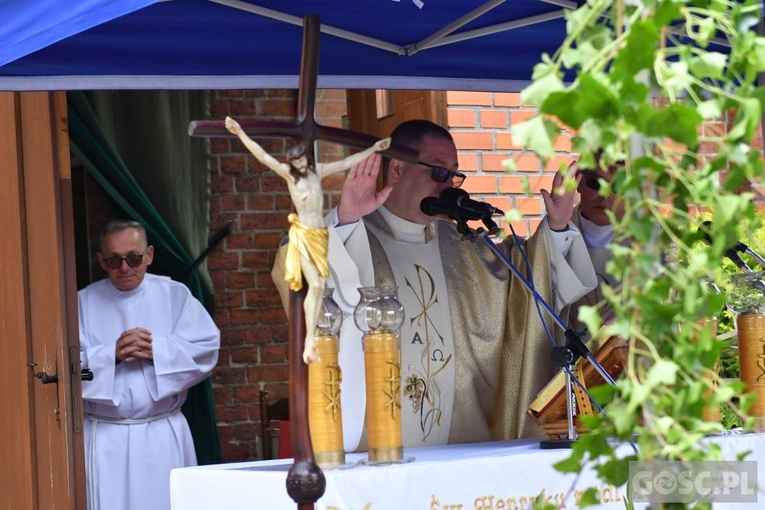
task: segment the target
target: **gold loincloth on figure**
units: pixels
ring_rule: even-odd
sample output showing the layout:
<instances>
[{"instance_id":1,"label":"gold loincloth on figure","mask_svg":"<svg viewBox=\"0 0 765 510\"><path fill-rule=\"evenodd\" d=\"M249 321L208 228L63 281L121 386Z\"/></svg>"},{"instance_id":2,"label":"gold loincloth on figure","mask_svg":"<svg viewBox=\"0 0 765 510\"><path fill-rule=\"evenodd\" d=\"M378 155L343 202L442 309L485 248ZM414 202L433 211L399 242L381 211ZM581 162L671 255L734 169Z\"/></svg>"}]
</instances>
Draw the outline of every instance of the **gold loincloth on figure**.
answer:
<instances>
[{"instance_id":1,"label":"gold loincloth on figure","mask_svg":"<svg viewBox=\"0 0 765 510\"><path fill-rule=\"evenodd\" d=\"M326 279L329 275L329 265L327 257L328 251L328 232L326 228L317 228L309 227L301 223L296 213L290 213L288 219L291 224L289 232L289 241L285 264L285 280L293 292L301 289L303 280L302 275L301 256L310 261L317 270L320 276Z\"/></svg>"}]
</instances>

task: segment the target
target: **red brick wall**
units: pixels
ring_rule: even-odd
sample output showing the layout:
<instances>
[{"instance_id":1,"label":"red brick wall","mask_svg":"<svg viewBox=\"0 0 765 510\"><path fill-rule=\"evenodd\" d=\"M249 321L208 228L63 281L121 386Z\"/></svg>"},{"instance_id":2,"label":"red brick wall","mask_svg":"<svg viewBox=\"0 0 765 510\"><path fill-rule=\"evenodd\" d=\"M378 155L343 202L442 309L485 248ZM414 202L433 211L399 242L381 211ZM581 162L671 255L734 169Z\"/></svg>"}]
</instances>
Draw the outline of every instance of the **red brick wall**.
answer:
<instances>
[{"instance_id":1,"label":"red brick wall","mask_svg":"<svg viewBox=\"0 0 765 510\"><path fill-rule=\"evenodd\" d=\"M520 210L524 215L523 219L512 224L519 236L527 236L534 232L544 216L544 206L539 190L544 188L549 190L555 173L560 167L574 160L576 156L571 150L571 132L564 131L553 143L557 154L543 167L542 163L535 155L513 142L510 131L513 126L536 114L535 109L521 104L519 93L462 92L450 90L447 94L447 115L448 127L456 142L461 171L468 176L462 187L477 198L482 198L504 211L514 207ZM730 115L721 121L705 124L700 134L711 137L722 136L729 130L734 117ZM751 191L756 195L755 201L761 208L765 208L765 194L761 183L753 185L749 184L741 191ZM700 154L710 157L716 155L716 145L709 142L701 143ZM506 174L502 162L507 159L512 159L517 169L512 175ZM522 188L523 178L528 178L532 196L528 196ZM752 144L755 148L762 149L762 138L758 135ZM502 219L498 224L508 233L508 227Z\"/></svg>"},{"instance_id":2,"label":"red brick wall","mask_svg":"<svg viewBox=\"0 0 765 510\"><path fill-rule=\"evenodd\" d=\"M514 143L510 131L511 127L535 115L535 109L521 105L519 93L460 92L450 91L447 95L447 112L448 126L455 140L458 150L460 170L468 176L462 187L472 195L482 198L504 211L515 207L524 213L524 218L512 225L519 236L527 236L534 232L545 214L539 189L549 189L555 172L562 163L567 163L574 159L571 150L570 134L565 133L557 138L554 145L559 154L543 167L539 159L530 152ZM518 172L511 175L506 174L502 162L510 158L514 159ZM530 189L535 196L527 196L522 187L523 177L529 178ZM509 227L501 220L497 223L509 234Z\"/></svg>"}]
</instances>

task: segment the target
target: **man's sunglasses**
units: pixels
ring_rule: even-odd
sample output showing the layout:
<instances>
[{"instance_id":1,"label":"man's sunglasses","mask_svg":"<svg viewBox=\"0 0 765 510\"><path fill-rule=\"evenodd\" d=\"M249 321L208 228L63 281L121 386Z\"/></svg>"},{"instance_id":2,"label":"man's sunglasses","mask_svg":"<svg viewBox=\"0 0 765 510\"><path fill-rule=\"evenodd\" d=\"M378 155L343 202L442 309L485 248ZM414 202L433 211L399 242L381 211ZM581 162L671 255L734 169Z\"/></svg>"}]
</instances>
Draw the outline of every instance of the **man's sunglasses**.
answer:
<instances>
[{"instance_id":1,"label":"man's sunglasses","mask_svg":"<svg viewBox=\"0 0 765 510\"><path fill-rule=\"evenodd\" d=\"M595 191L599 191L601 187L600 179L602 178L592 172L586 171L580 171L583 180L586 187L590 189ZM615 191L612 183L611 188L611 192Z\"/></svg>"},{"instance_id":2,"label":"man's sunglasses","mask_svg":"<svg viewBox=\"0 0 765 510\"><path fill-rule=\"evenodd\" d=\"M122 262L125 261L129 267L134 268L138 266L143 262L143 258L146 252L139 254L131 253L124 257L121 257L117 255L114 255L108 258L104 258L104 264L110 269L118 269L122 266Z\"/></svg>"},{"instance_id":3,"label":"man's sunglasses","mask_svg":"<svg viewBox=\"0 0 765 510\"><path fill-rule=\"evenodd\" d=\"M451 171L443 167L436 166L421 162L418 163L431 169L431 178L436 182L442 183L447 181L451 177L453 181L453 186L459 188L466 178L465 174Z\"/></svg>"}]
</instances>

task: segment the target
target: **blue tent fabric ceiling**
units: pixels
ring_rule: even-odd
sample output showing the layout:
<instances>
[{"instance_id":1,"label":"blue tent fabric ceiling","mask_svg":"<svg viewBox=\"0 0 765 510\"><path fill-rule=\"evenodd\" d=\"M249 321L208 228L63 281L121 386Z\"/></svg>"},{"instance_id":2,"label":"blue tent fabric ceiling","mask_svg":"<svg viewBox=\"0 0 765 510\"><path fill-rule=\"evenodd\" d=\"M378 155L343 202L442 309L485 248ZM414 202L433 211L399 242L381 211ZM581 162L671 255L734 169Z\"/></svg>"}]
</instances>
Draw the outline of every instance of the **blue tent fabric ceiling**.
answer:
<instances>
[{"instance_id":1,"label":"blue tent fabric ceiling","mask_svg":"<svg viewBox=\"0 0 765 510\"><path fill-rule=\"evenodd\" d=\"M403 88L445 90L519 90L526 85L543 52L554 53L565 34L564 8L575 8L581 0L329 0L169 0L97 0L57 2L52 0L6 0L0 4L0 90L25 90L135 88L173 89L246 88L295 88L298 80L302 34L299 24L305 14L317 14L322 24L319 66L319 88ZM480 15L450 30L430 46L429 38L477 10ZM488 34L459 40L483 30ZM74 12L68 4L80 6ZM364 39L363 43L348 38Z\"/></svg>"},{"instance_id":2,"label":"blue tent fabric ceiling","mask_svg":"<svg viewBox=\"0 0 765 510\"><path fill-rule=\"evenodd\" d=\"M54 0L4 0L0 8L0 42L0 65L82 32L102 23L127 14L155 2L157 0L70 0L66 1Z\"/></svg>"}]
</instances>

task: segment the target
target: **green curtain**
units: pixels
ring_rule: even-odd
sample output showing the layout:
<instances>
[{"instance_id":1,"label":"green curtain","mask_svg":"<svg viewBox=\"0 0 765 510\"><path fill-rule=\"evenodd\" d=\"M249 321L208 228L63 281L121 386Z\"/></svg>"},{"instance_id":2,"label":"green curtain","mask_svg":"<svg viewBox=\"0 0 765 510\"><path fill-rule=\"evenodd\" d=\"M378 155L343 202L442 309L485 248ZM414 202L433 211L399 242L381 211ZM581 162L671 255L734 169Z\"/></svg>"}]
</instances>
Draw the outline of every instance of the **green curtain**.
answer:
<instances>
[{"instance_id":1,"label":"green curtain","mask_svg":"<svg viewBox=\"0 0 765 510\"><path fill-rule=\"evenodd\" d=\"M212 312L212 285L204 263L191 273L187 272L197 255L204 250L209 232L209 173L207 169L207 153L203 140L191 140L186 131L189 120L207 117L207 95L203 92L122 91L118 92L68 92L68 112L70 147L74 155L124 213L125 217L141 222L146 228L150 243L155 246L154 264L164 273L188 286L192 293ZM216 425L210 378L190 389L183 411L189 422L200 464L220 463L220 448Z\"/></svg>"}]
</instances>

